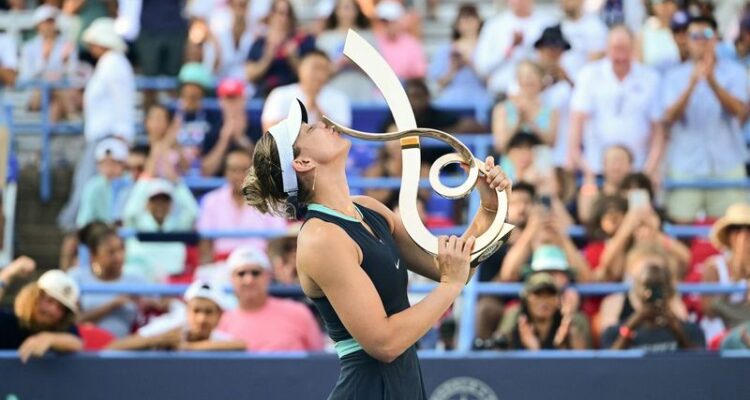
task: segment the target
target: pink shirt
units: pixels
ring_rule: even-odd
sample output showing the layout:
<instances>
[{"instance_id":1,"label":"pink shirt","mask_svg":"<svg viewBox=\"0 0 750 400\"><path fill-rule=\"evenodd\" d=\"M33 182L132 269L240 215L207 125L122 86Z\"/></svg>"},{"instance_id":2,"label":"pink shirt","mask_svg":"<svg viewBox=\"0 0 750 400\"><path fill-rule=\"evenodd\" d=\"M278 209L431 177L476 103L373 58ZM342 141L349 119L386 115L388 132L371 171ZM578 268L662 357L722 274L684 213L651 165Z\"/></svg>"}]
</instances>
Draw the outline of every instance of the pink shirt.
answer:
<instances>
[{"instance_id":1,"label":"pink shirt","mask_svg":"<svg viewBox=\"0 0 750 400\"><path fill-rule=\"evenodd\" d=\"M197 224L197 230L251 230L255 229L282 230L287 228L287 222L284 218L262 214L253 208L244 204L239 208L232 197L232 189L229 185L225 185L208 193L202 198L200 214ZM251 238L221 238L214 240L214 254L221 255L226 255L239 246L253 246L265 252L267 243L265 239Z\"/></svg>"},{"instance_id":2,"label":"pink shirt","mask_svg":"<svg viewBox=\"0 0 750 400\"><path fill-rule=\"evenodd\" d=\"M396 74L402 80L407 79L424 77L426 73L426 61L422 45L418 40L409 34L403 33L394 40L389 40L385 34L377 32L376 37L378 46L380 52Z\"/></svg>"},{"instance_id":3,"label":"pink shirt","mask_svg":"<svg viewBox=\"0 0 750 400\"><path fill-rule=\"evenodd\" d=\"M245 311L238 309L228 311L224 313L217 329L245 342L249 351L314 351L323 349L324 339L318 324L309 310L305 305L295 301L270 297L261 309L253 311Z\"/></svg>"}]
</instances>

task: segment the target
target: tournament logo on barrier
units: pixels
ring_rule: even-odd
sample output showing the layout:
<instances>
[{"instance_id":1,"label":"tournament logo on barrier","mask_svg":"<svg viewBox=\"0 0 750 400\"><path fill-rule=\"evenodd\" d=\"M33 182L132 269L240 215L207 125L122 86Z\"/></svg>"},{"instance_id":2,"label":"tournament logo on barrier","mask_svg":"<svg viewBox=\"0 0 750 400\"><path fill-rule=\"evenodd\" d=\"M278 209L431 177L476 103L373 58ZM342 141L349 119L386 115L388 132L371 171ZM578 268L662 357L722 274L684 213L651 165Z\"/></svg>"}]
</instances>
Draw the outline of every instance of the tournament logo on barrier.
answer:
<instances>
[{"instance_id":1,"label":"tournament logo on barrier","mask_svg":"<svg viewBox=\"0 0 750 400\"><path fill-rule=\"evenodd\" d=\"M497 396L490 386L478 379L470 377L457 377L448 380L439 385L432 393L429 398L431 400L498 400Z\"/></svg>"}]
</instances>

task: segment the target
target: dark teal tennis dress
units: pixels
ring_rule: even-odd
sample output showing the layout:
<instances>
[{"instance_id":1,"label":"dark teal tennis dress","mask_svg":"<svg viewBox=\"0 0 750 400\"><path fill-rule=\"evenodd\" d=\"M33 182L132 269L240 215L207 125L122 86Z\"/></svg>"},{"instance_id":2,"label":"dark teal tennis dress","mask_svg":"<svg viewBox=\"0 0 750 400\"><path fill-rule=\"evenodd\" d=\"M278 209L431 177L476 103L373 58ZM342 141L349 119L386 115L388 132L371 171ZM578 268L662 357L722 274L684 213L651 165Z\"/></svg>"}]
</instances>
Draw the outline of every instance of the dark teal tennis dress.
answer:
<instances>
[{"instance_id":1,"label":"dark teal tennis dress","mask_svg":"<svg viewBox=\"0 0 750 400\"><path fill-rule=\"evenodd\" d=\"M326 297L311 299L321 314L329 335L335 343L341 366L341 373L329 399L352 399L363 400L372 399L417 400L426 398L420 366L414 344L392 363L383 363L367 354L346 329ZM398 249L385 218L376 212L360 205L356 205L366 224L373 230L372 234L357 220L318 204L310 204L304 220L316 218L341 227L357 244L363 252L362 268L372 281L382 301L386 313L390 316L408 308L407 287L408 281L406 265L401 262ZM336 264L329 267L336 268Z\"/></svg>"}]
</instances>

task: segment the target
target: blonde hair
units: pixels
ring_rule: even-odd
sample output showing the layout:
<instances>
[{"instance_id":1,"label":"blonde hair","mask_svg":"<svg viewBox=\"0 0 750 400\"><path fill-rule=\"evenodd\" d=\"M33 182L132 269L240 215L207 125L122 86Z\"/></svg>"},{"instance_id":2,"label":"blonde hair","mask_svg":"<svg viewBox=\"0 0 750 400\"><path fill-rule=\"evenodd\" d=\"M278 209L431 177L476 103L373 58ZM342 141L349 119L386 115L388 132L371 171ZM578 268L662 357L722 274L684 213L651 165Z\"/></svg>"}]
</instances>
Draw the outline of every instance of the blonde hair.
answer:
<instances>
[{"instance_id":1,"label":"blonde hair","mask_svg":"<svg viewBox=\"0 0 750 400\"><path fill-rule=\"evenodd\" d=\"M14 304L14 312L22 327L26 328L33 332L50 331L66 331L73 325L75 318L74 313L64 306L62 306L66 314L55 326L43 326L34 321L34 313L40 298L44 292L36 282L31 282L22 288L16 297Z\"/></svg>"},{"instance_id":2,"label":"blonde hair","mask_svg":"<svg viewBox=\"0 0 750 400\"><path fill-rule=\"evenodd\" d=\"M288 197L283 188L282 172L278 150L273 136L266 132L256 144L252 159L253 163L243 183L242 191L248 205L252 206L262 213L284 216L292 215L298 210L290 210L290 206L286 201ZM303 207L311 201L312 193L301 178L297 176L299 189L298 196L298 204ZM295 147L293 151L294 157L298 157L300 150Z\"/></svg>"},{"instance_id":3,"label":"blonde hair","mask_svg":"<svg viewBox=\"0 0 750 400\"><path fill-rule=\"evenodd\" d=\"M517 65L516 76L520 76L521 69L525 67L531 69L539 78L542 82L546 74L544 68L538 63L528 59L524 59Z\"/></svg>"}]
</instances>

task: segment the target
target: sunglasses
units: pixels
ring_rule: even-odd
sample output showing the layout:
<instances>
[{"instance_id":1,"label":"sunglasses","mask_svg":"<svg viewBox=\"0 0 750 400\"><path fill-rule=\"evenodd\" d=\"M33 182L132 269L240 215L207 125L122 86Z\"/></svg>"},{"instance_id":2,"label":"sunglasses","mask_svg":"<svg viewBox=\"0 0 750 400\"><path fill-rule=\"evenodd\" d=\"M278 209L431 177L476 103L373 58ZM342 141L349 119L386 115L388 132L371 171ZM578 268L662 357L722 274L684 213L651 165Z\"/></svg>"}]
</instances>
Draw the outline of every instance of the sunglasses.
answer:
<instances>
[{"instance_id":1,"label":"sunglasses","mask_svg":"<svg viewBox=\"0 0 750 400\"><path fill-rule=\"evenodd\" d=\"M689 33L689 36L691 40L708 40L713 39L715 35L714 31L710 28L706 28L701 31L693 31Z\"/></svg>"},{"instance_id":2,"label":"sunglasses","mask_svg":"<svg viewBox=\"0 0 750 400\"><path fill-rule=\"evenodd\" d=\"M248 274L250 274L253 278L257 278L259 277L263 274L263 270L261 269L251 269L247 270L244 270L238 271L235 273L239 278L243 278Z\"/></svg>"}]
</instances>

